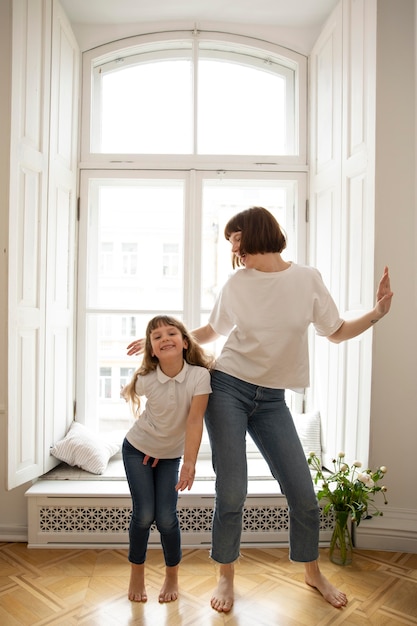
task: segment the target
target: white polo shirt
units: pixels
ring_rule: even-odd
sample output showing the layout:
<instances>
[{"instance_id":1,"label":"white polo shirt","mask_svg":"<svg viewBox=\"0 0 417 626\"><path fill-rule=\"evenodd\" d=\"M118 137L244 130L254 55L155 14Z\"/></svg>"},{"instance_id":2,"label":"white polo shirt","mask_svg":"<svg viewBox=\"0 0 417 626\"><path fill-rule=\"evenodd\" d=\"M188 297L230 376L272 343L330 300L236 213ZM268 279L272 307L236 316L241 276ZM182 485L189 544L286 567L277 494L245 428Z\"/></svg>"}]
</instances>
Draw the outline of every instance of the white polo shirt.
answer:
<instances>
[{"instance_id":1,"label":"white polo shirt","mask_svg":"<svg viewBox=\"0 0 417 626\"><path fill-rule=\"evenodd\" d=\"M211 394L210 373L205 367L193 366L184 361L184 366L178 375L173 378L166 376L158 365L156 370L144 376L138 376L135 389L138 396L146 396L146 406L126 435L127 440L136 448L145 454L155 458L174 458L182 456L184 449L186 422L193 396Z\"/></svg>"},{"instance_id":2,"label":"white polo shirt","mask_svg":"<svg viewBox=\"0 0 417 626\"><path fill-rule=\"evenodd\" d=\"M317 269L292 263L289 268L280 272L263 272L253 269L240 269L231 275L219 294L209 319L209 323L217 333L228 336L221 353L216 362L216 369L253 384L269 388L298 390L309 385L308 329L312 323L319 335L328 336L334 333L343 323L336 306Z\"/></svg>"}]
</instances>

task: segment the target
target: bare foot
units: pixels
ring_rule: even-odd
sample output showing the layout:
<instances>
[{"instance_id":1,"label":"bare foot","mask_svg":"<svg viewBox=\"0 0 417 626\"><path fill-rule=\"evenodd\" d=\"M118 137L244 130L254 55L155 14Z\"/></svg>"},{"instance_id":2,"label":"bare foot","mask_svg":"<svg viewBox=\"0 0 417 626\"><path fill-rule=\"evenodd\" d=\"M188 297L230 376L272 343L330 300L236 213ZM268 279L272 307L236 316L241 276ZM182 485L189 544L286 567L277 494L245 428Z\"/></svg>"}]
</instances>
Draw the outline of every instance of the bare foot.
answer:
<instances>
[{"instance_id":1,"label":"bare foot","mask_svg":"<svg viewBox=\"0 0 417 626\"><path fill-rule=\"evenodd\" d=\"M136 602L147 602L147 597L144 579L144 564L139 564L141 565L131 563L131 574L130 578L128 596L129 600Z\"/></svg>"},{"instance_id":2,"label":"bare foot","mask_svg":"<svg viewBox=\"0 0 417 626\"><path fill-rule=\"evenodd\" d=\"M320 571L317 560L309 563L305 563L305 582L309 585L317 589L322 595L326 601L336 608L340 608L346 605L348 601L345 594L330 583L327 579Z\"/></svg>"},{"instance_id":3,"label":"bare foot","mask_svg":"<svg viewBox=\"0 0 417 626\"><path fill-rule=\"evenodd\" d=\"M162 587L158 599L160 603L175 601L178 597L178 572L179 566L175 566L173 567L166 567L166 574L163 586Z\"/></svg>"},{"instance_id":4,"label":"bare foot","mask_svg":"<svg viewBox=\"0 0 417 626\"><path fill-rule=\"evenodd\" d=\"M211 601L211 607L219 612L229 612L233 606L234 598L233 584L234 578L234 564L222 564L220 567L220 575L218 585L213 594Z\"/></svg>"}]
</instances>

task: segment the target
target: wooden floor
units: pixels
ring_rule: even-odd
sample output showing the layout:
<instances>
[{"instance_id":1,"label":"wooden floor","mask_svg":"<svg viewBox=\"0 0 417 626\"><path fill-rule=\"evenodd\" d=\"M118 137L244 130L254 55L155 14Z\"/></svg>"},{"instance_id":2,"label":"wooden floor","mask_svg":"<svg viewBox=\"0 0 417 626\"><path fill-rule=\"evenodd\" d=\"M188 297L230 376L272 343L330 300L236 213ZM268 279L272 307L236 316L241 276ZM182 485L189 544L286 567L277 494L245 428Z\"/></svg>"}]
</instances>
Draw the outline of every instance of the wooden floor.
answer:
<instances>
[{"instance_id":1,"label":"wooden floor","mask_svg":"<svg viewBox=\"0 0 417 626\"><path fill-rule=\"evenodd\" d=\"M348 594L349 606L338 610L327 604L316 591L306 586L303 580L303 566L289 562L287 549L244 549L239 563L236 567L236 599L232 612L221 615L211 609L209 602L216 579L216 566L209 558L207 550L185 549L180 572L180 598L174 603L159 604L157 599L164 573L162 554L159 549L148 550L147 581L148 603L131 603L127 598L129 567L126 549L28 549L25 543L0 543L0 626L43 626L47 625L120 626L136 625L157 626L213 626L223 624L242 626L285 626L364 625L389 626L417 624L417 554L355 550L353 564L344 568L329 562L327 549L321 549L320 564L325 575Z\"/></svg>"}]
</instances>

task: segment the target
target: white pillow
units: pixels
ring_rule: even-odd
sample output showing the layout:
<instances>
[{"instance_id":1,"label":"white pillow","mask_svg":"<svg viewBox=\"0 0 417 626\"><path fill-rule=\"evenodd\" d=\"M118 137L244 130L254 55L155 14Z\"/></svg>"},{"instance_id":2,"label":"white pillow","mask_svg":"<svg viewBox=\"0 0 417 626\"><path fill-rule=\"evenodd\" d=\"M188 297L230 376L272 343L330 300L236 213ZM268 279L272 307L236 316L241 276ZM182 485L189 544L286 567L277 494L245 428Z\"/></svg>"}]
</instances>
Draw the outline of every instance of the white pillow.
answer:
<instances>
[{"instance_id":1,"label":"white pillow","mask_svg":"<svg viewBox=\"0 0 417 626\"><path fill-rule=\"evenodd\" d=\"M307 458L311 452L313 452L321 459L322 455L321 444L321 430L320 415L319 411L313 411L308 413L300 414L293 413L293 420L306 456Z\"/></svg>"},{"instance_id":2,"label":"white pillow","mask_svg":"<svg viewBox=\"0 0 417 626\"><path fill-rule=\"evenodd\" d=\"M120 450L120 445L105 440L96 433L90 430L85 426L77 422L73 422L65 437L54 445L50 451L52 455L71 466L77 466L84 470L94 474L102 474L106 469L110 458Z\"/></svg>"}]
</instances>

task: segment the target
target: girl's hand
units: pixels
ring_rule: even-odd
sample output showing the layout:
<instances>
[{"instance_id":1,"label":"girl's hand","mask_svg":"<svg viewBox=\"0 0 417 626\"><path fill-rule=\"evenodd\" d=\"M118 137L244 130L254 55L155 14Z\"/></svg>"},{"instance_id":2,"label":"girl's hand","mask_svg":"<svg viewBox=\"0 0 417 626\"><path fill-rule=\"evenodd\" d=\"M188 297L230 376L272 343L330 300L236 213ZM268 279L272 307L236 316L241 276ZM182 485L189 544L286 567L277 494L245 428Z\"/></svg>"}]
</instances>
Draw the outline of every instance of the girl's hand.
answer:
<instances>
[{"instance_id":1,"label":"girl's hand","mask_svg":"<svg viewBox=\"0 0 417 626\"><path fill-rule=\"evenodd\" d=\"M134 341L130 343L127 347L127 353L129 356L136 355L143 353L145 345L145 339L142 338Z\"/></svg>"},{"instance_id":2,"label":"girl's hand","mask_svg":"<svg viewBox=\"0 0 417 626\"><path fill-rule=\"evenodd\" d=\"M159 459L157 458L152 458L152 463L150 467L155 468L159 461ZM143 465L147 465L148 462L151 458L149 455L145 455L144 459L143 460Z\"/></svg>"},{"instance_id":3,"label":"girl's hand","mask_svg":"<svg viewBox=\"0 0 417 626\"><path fill-rule=\"evenodd\" d=\"M178 491L182 491L187 488L190 490L194 481L195 475L195 464L189 461L188 462L184 462L181 468L179 479L177 484L175 488L177 492Z\"/></svg>"},{"instance_id":4,"label":"girl's hand","mask_svg":"<svg viewBox=\"0 0 417 626\"><path fill-rule=\"evenodd\" d=\"M376 296L376 304L375 309L378 314L382 317L389 312L393 295L394 295L390 287L390 279L389 274L388 267L384 267L384 271L379 284Z\"/></svg>"}]
</instances>

